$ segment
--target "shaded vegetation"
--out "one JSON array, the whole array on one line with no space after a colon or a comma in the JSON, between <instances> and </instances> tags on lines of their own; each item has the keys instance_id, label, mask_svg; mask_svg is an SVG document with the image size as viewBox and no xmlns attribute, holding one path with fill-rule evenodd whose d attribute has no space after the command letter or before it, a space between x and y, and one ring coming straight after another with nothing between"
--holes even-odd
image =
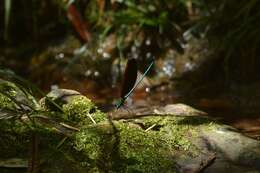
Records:
<instances>
[{"instance_id":1,"label":"shaded vegetation","mask_svg":"<svg viewBox=\"0 0 260 173\"><path fill-rule=\"evenodd\" d=\"M173 172L178 170L178 166L174 164L179 157L183 157L187 154L192 158L197 156L200 151L195 146L190 140L197 136L197 128L190 127L188 121L187 124L180 124L182 117L167 116L163 117L148 117L138 120L144 124L138 128L134 122L115 121L111 122L107 121L106 115L97 109L93 103L87 98L69 90L60 90L58 91L53 91L40 101L40 107L32 113L28 110L23 112L19 112L19 116L8 118L3 110L8 107L12 108L12 106L6 106L8 103L1 105L1 117L0 124L1 131L5 132L0 135L4 140L1 140L1 153L6 153L5 158L1 159L16 158L29 158L33 159L33 155L28 155L33 148L28 147L32 141L33 134L38 136L39 150L34 151L39 156L40 162L39 169L44 171L51 172L58 170L62 172L70 171L85 172L105 171L109 170L113 172L148 172L157 172L161 170ZM19 88L9 82L2 82L0 86L8 84L9 88L13 87L16 93L20 92ZM155 129L146 132L143 128L147 128L156 123ZM62 109L62 111L53 106L53 102L48 99L55 101ZM61 128L60 124L65 122L74 125L74 127L67 125ZM202 126L208 127L208 122L201 120ZM13 97L10 101L10 104L16 103ZM96 121L90 121L89 115ZM49 117L42 119L45 115ZM29 165L36 162L29 162ZM27 121L25 115L29 118Z\"/></svg>"},{"instance_id":2,"label":"shaded vegetation","mask_svg":"<svg viewBox=\"0 0 260 173\"><path fill-rule=\"evenodd\" d=\"M216 55L223 59L222 64L218 64L225 72L225 76L227 81L234 81L240 83L246 83L255 81L259 79L259 66L260 62L258 58L260 54L259 50L260 40L260 34L259 25L260 15L259 11L260 5L259 1L255 0L249 1L243 0L238 2L233 0L229 1L221 0L223 1L206 1L207 6L208 8L207 15L203 16L201 22L202 25L206 26L206 36L209 40L210 45L215 51Z\"/></svg>"},{"instance_id":3,"label":"shaded vegetation","mask_svg":"<svg viewBox=\"0 0 260 173\"><path fill-rule=\"evenodd\" d=\"M97 50L96 49L104 40L110 36L115 35L116 39L116 51L112 53L113 57L138 57L143 60L152 56L158 57L162 57L168 48L173 48L182 53L184 49L186 42L183 34L189 32L196 36L205 35L209 41L211 49L215 51L215 55L219 61L214 65L219 66L220 75L228 82L236 82L241 83L253 82L259 79L259 71L257 67L259 66L259 31L259 2L256 0L248 1L244 0L239 2L222 0L223 1L198 0L184 1L180 0L162 1L157 0L151 1L142 0L142 1L129 0L117 1L86 1L82 0L76 1L44 1L39 3L35 1L16 1L6 0L0 2L0 13L5 25L1 25L0 29L1 33L0 38L5 45L14 46L20 45L14 54L4 50L0 50L4 56L10 56L18 61L21 59L28 59L36 51L41 49L51 40L56 40L72 32L80 39L84 39L81 33L86 32L92 35L93 39L88 43L91 51L94 51L88 56L93 56ZM73 22L66 17L71 15L81 15L84 22L74 17ZM77 11L72 12L67 9L72 5ZM28 42L28 45L24 45L23 42Z\"/></svg>"},{"instance_id":4,"label":"shaded vegetation","mask_svg":"<svg viewBox=\"0 0 260 173\"><path fill-rule=\"evenodd\" d=\"M104 76L100 78L104 86L112 83L111 76L117 76L116 72L111 75L108 71L113 71L112 66L115 65L120 74L122 60L128 58L136 58L140 62L144 62L152 58L156 60L166 59L166 54L171 50L175 50L175 55L185 53L190 43L188 37L193 37L199 40L206 40L207 45L204 51L212 51L214 69L217 74L212 78L210 72L208 80L220 79L222 85L230 86L234 83L244 84L253 83L260 79L259 75L260 55L260 3L256 0L247 1L223 0L218 1L206 0L116 0L112 1L100 0L74 0L70 1L56 0L37 1L33 0L2 0L0 4L0 18L3 22L0 26L0 137L0 151L2 159L15 158L30 158L29 167L37 162L33 155L41 155L39 165L44 172L53 172L57 167L62 172L104 172L108 170L115 172L173 172L179 170L176 160L183 156L196 157L200 152L190 140L198 136L200 128L213 129L219 126L207 118L188 118L170 116L160 117L150 116L136 120L122 121L108 121L106 114L100 111L91 100L77 92L72 92L68 90L53 90L47 96L33 84L25 80L9 70L2 70L7 67L12 68L20 74L40 83L42 88L49 88L51 84L59 83L59 80L68 80L63 74L68 73L72 76L69 80L77 76L77 80L85 79L91 73L98 77L98 71L93 72L88 70L100 68ZM33 148L36 136L40 146L40 152ZM60 44L67 38L64 45ZM210 61L212 57L206 57Z\"/></svg>"}]
</instances>

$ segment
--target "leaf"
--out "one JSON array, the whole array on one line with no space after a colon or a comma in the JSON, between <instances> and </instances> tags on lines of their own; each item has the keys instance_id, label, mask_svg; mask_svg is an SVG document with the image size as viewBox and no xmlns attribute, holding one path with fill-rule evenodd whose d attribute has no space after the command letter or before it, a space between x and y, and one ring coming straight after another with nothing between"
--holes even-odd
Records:
<instances>
[{"instance_id":1,"label":"leaf","mask_svg":"<svg viewBox=\"0 0 260 173\"><path fill-rule=\"evenodd\" d=\"M27 159L15 158L12 158L8 159L4 159L6 160L1 159L0 162L0 167L11 168L27 168L28 166L28 161Z\"/></svg>"},{"instance_id":2,"label":"leaf","mask_svg":"<svg viewBox=\"0 0 260 173\"><path fill-rule=\"evenodd\" d=\"M0 120L4 119L7 120L5 119L10 119L14 117L18 117L22 114L21 113L14 110L9 109L5 108L1 108L0 111Z\"/></svg>"},{"instance_id":3,"label":"leaf","mask_svg":"<svg viewBox=\"0 0 260 173\"><path fill-rule=\"evenodd\" d=\"M36 86L32 83L15 74L15 73L10 70L6 69L0 69L0 79L2 78L7 80L15 84L15 86L19 88L30 102L36 107L38 107L38 103L34 95L39 94L42 98L44 95L44 93ZM48 101L49 101L54 105L60 110L62 111L62 108L57 104L53 101L47 97ZM20 101L16 100L12 100L15 101L18 106L21 105L29 106L30 108L30 105L24 103L20 104ZM4 95L5 93L0 90Z\"/></svg>"},{"instance_id":4,"label":"leaf","mask_svg":"<svg viewBox=\"0 0 260 173\"><path fill-rule=\"evenodd\" d=\"M97 2L99 10L99 15L102 16L103 16L105 7L106 2L105 4L105 0L97 0Z\"/></svg>"},{"instance_id":5,"label":"leaf","mask_svg":"<svg viewBox=\"0 0 260 173\"><path fill-rule=\"evenodd\" d=\"M11 7L12 1L10 0L5 0L5 10L4 8L5 14L5 24L4 39L7 40L8 40L8 33L9 27L10 17Z\"/></svg>"},{"instance_id":6,"label":"leaf","mask_svg":"<svg viewBox=\"0 0 260 173\"><path fill-rule=\"evenodd\" d=\"M75 29L79 35L81 39L85 41L85 42L89 42L91 39L91 35L89 31L87 29L86 25L83 20L80 14L76 8L73 4L71 4L68 6L67 13L68 19L71 21Z\"/></svg>"}]
</instances>

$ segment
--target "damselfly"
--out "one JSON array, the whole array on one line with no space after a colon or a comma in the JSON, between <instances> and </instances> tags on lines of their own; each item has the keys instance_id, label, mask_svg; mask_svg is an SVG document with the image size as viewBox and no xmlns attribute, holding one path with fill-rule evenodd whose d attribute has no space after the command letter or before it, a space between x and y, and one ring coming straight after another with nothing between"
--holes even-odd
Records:
<instances>
[{"instance_id":1,"label":"damselfly","mask_svg":"<svg viewBox=\"0 0 260 173\"><path fill-rule=\"evenodd\" d=\"M145 71L138 81L136 83L137 75L137 63L136 59L129 59L128 61L125 69L123 83L121 91L120 99L115 106L116 106L116 109L118 109L123 105L124 105L125 100L129 97L134 90L147 74L153 65L154 63L154 58L152 61L146 69Z\"/></svg>"}]
</instances>

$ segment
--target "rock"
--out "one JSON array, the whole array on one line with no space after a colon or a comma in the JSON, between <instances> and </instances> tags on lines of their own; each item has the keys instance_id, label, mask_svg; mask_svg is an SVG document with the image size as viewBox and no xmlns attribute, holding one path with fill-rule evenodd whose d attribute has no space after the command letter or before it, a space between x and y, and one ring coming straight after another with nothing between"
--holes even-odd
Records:
<instances>
[{"instance_id":1,"label":"rock","mask_svg":"<svg viewBox=\"0 0 260 173\"><path fill-rule=\"evenodd\" d=\"M79 173L88 172L147 172L151 173L162 172L179 172L183 173L203 171L207 173L230 172L228 173L249 172L257 172L259 169L259 141L254 140L244 136L227 126L220 124L209 118L202 112L186 105L181 104L177 105L169 105L163 108L158 108L161 112L154 113L143 116L128 117L115 120L108 119L105 113L99 111L95 105L86 97L75 91L62 89L58 89L50 92L47 96L41 100L42 109L51 113L49 117L55 123L44 126L35 126L40 143L40 158L43 163L41 167L41 172L75 172ZM13 136L9 132L6 140L13 145L4 145L5 140L0 140L0 146L5 146L0 151L2 156L6 151L13 153L8 157L14 158L15 148L19 148L21 158L26 158L28 151L27 143L30 139L29 131L16 130L17 136ZM72 131L70 135L66 136L57 133L51 129L65 122L69 124L75 125L77 130ZM62 110L53 109L52 101L56 101ZM4 132L8 126L3 126L6 121L3 121L0 127L1 132ZM16 126L20 126L23 124L14 124L12 128L17 129ZM55 117L56 114L63 118ZM34 121L38 124L42 121ZM69 126L63 126L63 128L69 128ZM0 133L2 136L6 133ZM22 140L19 136L23 136Z\"/></svg>"},{"instance_id":2,"label":"rock","mask_svg":"<svg viewBox=\"0 0 260 173\"><path fill-rule=\"evenodd\" d=\"M216 165L211 165L221 170L229 171L230 172L234 168L234 172L238 168L245 171L260 170L260 142L251 138L244 136L234 129L228 126L224 126L219 127L210 131L203 131L203 137L208 139L208 145L212 150L216 151L218 159L216 161ZM234 167L231 170L230 167ZM228 169L227 165L229 165Z\"/></svg>"},{"instance_id":3,"label":"rock","mask_svg":"<svg viewBox=\"0 0 260 173\"><path fill-rule=\"evenodd\" d=\"M204 112L191 107L192 106L190 106L183 104L179 103L177 104L169 104L164 107L159 107L161 108L154 109L154 112L160 114L173 114L179 116L205 116L208 114Z\"/></svg>"},{"instance_id":4,"label":"rock","mask_svg":"<svg viewBox=\"0 0 260 173\"><path fill-rule=\"evenodd\" d=\"M212 173L217 172L259 172L260 160L260 142L245 136L240 133L235 129L229 126L217 123L215 120L209 118L206 113L195 109L187 105L181 104L174 104L163 107L158 107L143 109L145 108L140 109L142 113L126 116L123 114L115 116L115 119L120 119L123 121L129 121L139 125L141 127L150 128L145 126L143 120L144 117L149 118L151 115L160 117L166 121L173 122L175 125L171 130L166 133L171 134L174 132L174 134L181 134L182 131L175 131L172 129L178 129L180 128L185 129L191 132L193 137L187 136L183 137L190 141L190 143L194 144L200 152L199 157L190 158L187 156L177 158L175 162L178 166L178 170L181 172L195 172L201 169L201 164L208 163L204 172ZM149 125L158 131L158 127L162 128L163 125L156 123ZM210 159L215 152L216 159L211 164ZM125 118L128 120L123 120Z\"/></svg>"}]
</instances>

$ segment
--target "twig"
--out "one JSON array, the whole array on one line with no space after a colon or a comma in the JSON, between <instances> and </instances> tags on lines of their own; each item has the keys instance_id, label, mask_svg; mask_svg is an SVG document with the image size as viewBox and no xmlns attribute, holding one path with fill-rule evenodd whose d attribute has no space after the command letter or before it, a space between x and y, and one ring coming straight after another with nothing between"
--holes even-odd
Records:
<instances>
[{"instance_id":1,"label":"twig","mask_svg":"<svg viewBox=\"0 0 260 173\"><path fill-rule=\"evenodd\" d=\"M63 143L65 142L68 137L64 137L59 143L56 147L56 149L60 148Z\"/></svg>"},{"instance_id":2,"label":"twig","mask_svg":"<svg viewBox=\"0 0 260 173\"><path fill-rule=\"evenodd\" d=\"M32 132L31 142L30 151L30 155L31 157L28 163L28 172L31 173L38 173L39 171L39 147L38 149L39 145L39 140L38 136L36 132Z\"/></svg>"},{"instance_id":3,"label":"twig","mask_svg":"<svg viewBox=\"0 0 260 173\"><path fill-rule=\"evenodd\" d=\"M59 123L60 125L66 127L68 129L75 130L76 131L80 131L80 129L69 125L64 123Z\"/></svg>"},{"instance_id":4,"label":"twig","mask_svg":"<svg viewBox=\"0 0 260 173\"><path fill-rule=\"evenodd\" d=\"M94 124L97 124L90 114L88 113L87 115L91 120Z\"/></svg>"},{"instance_id":5,"label":"twig","mask_svg":"<svg viewBox=\"0 0 260 173\"><path fill-rule=\"evenodd\" d=\"M147 132L156 126L156 124L153 124L153 125L146 129L145 132Z\"/></svg>"}]
</instances>

